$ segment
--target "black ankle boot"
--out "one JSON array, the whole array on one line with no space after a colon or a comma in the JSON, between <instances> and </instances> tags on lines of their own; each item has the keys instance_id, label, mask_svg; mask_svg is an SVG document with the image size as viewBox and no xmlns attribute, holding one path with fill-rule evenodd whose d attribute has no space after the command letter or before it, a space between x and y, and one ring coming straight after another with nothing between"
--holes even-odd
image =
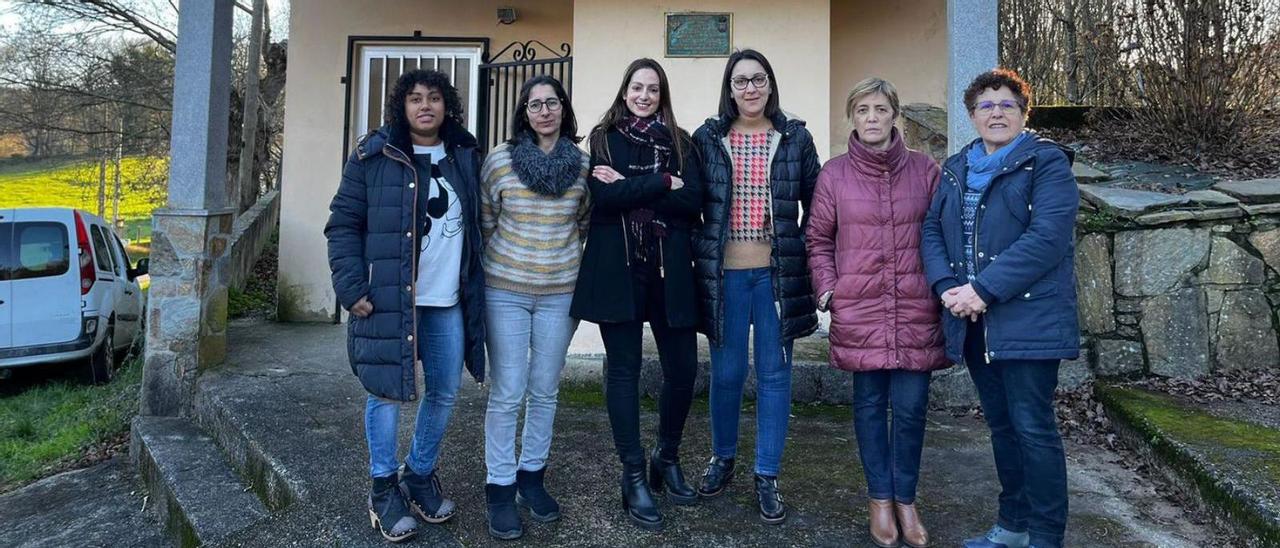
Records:
<instances>
[{"instance_id":1,"label":"black ankle boot","mask_svg":"<svg viewBox=\"0 0 1280 548\"><path fill-rule=\"evenodd\" d=\"M454 514L456 507L453 501L444 497L439 480L434 471L425 475L419 474L412 470L406 462L401 477L401 481L405 488L406 495L410 506L420 519L428 523L442 523L450 519Z\"/></svg>"},{"instance_id":2,"label":"black ankle boot","mask_svg":"<svg viewBox=\"0 0 1280 548\"><path fill-rule=\"evenodd\" d=\"M754 480L761 518L764 523L771 524L783 523L786 519L786 509L781 495L778 489L777 478L772 476L763 476L755 473Z\"/></svg>"},{"instance_id":3,"label":"black ankle boot","mask_svg":"<svg viewBox=\"0 0 1280 548\"><path fill-rule=\"evenodd\" d=\"M652 491L657 494L665 492L672 503L680 505L688 505L697 503L698 493L686 483L682 470L677 459L669 460L662 458L660 449L655 449L651 456L649 467L649 481Z\"/></svg>"},{"instance_id":4,"label":"black ankle boot","mask_svg":"<svg viewBox=\"0 0 1280 548\"><path fill-rule=\"evenodd\" d=\"M402 542L408 540L416 535L418 526L399 487L398 477L393 474L382 478L373 478L371 491L368 500L368 510L372 527L380 532L385 539L392 542Z\"/></svg>"},{"instance_id":5,"label":"black ankle boot","mask_svg":"<svg viewBox=\"0 0 1280 548\"><path fill-rule=\"evenodd\" d=\"M712 456L703 475L703 479L697 493L704 498L713 498L722 494L732 479L734 472L735 462L734 458L724 458Z\"/></svg>"},{"instance_id":6,"label":"black ankle boot","mask_svg":"<svg viewBox=\"0 0 1280 548\"><path fill-rule=\"evenodd\" d=\"M560 507L558 503L546 490L544 486L544 478L546 467L536 471L517 470L516 483L517 489L516 502L530 510L530 516L535 520L542 523L551 522L560 519Z\"/></svg>"},{"instance_id":7,"label":"black ankle boot","mask_svg":"<svg viewBox=\"0 0 1280 548\"><path fill-rule=\"evenodd\" d=\"M522 536L523 530L515 500L517 491L516 484L508 485L485 484L485 490L487 506L486 513L489 533L493 538L501 540L513 540Z\"/></svg>"},{"instance_id":8,"label":"black ankle boot","mask_svg":"<svg viewBox=\"0 0 1280 548\"><path fill-rule=\"evenodd\" d=\"M644 462L636 464L624 464L622 477L620 481L621 487L623 508L633 523L645 530L656 531L662 528L663 519L652 496L646 481Z\"/></svg>"}]
</instances>

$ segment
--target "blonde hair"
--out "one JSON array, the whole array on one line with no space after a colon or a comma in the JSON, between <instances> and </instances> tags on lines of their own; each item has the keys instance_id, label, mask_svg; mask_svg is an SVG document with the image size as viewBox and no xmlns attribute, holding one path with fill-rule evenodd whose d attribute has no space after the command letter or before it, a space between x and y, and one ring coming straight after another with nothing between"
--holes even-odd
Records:
<instances>
[{"instance_id":1,"label":"blonde hair","mask_svg":"<svg viewBox=\"0 0 1280 548\"><path fill-rule=\"evenodd\" d=\"M896 120L900 113L898 93L895 86L889 81L876 77L869 77L855 84L846 101L846 117L851 120L855 103L864 98L878 93L882 94L888 99L893 111L893 116Z\"/></svg>"}]
</instances>

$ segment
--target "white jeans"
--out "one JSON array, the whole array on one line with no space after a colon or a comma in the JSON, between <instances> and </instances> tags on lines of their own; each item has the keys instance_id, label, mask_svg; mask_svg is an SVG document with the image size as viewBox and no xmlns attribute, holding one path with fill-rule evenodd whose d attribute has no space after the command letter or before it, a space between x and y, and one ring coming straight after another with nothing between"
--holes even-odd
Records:
<instances>
[{"instance_id":1,"label":"white jeans","mask_svg":"<svg viewBox=\"0 0 1280 548\"><path fill-rule=\"evenodd\" d=\"M517 466L515 443L518 417L521 404L526 406L518 469L536 472L544 467L549 454L558 395L558 387L568 348L578 323L568 315L573 294L533 295L488 287L486 291L486 332L491 381L485 423L485 456L488 484L509 485L515 483Z\"/></svg>"}]
</instances>

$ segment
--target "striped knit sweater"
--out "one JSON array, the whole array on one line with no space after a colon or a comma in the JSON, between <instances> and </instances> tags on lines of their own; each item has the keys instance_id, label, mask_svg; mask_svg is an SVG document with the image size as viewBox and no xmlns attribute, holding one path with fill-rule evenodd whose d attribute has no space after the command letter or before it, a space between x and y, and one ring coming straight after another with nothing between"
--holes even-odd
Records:
<instances>
[{"instance_id":1,"label":"striped knit sweater","mask_svg":"<svg viewBox=\"0 0 1280 548\"><path fill-rule=\"evenodd\" d=\"M481 212L481 227L485 242L483 262L488 287L536 295L573 293L589 221L590 201L586 180L589 167L589 156L582 154L582 167L578 180L559 197L540 195L529 189L521 182L512 166L510 144L501 144L489 154L482 167Z\"/></svg>"}]
</instances>

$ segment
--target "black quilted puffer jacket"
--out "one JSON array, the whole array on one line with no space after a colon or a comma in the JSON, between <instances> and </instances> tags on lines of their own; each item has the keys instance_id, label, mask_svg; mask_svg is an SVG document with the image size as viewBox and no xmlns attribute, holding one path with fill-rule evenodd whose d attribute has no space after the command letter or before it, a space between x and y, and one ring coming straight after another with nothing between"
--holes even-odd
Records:
<instances>
[{"instance_id":1,"label":"black quilted puffer jacket","mask_svg":"<svg viewBox=\"0 0 1280 548\"><path fill-rule=\"evenodd\" d=\"M782 340L787 341L809 335L817 329L816 305L808 271L801 209L808 210L820 169L820 164L812 136L805 127L805 121L779 114L772 119L773 125L781 134L781 139L771 158L772 218L773 238L771 262L775 307L781 320ZM729 227L732 181L732 162L725 140L733 121L726 118L714 117L708 119L695 133L694 140L704 161L705 190L703 204L703 226L694 239L695 273L701 310L700 329L714 346L722 343L724 324L723 269L724 249Z\"/></svg>"}]
</instances>

